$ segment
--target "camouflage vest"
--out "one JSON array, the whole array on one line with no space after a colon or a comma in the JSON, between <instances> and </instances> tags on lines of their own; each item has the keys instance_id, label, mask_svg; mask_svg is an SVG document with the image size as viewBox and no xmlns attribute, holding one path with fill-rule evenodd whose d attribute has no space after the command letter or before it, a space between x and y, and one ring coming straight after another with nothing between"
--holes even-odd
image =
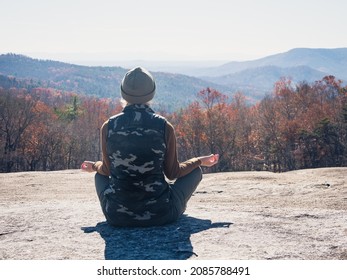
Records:
<instances>
[{"instance_id":1,"label":"camouflage vest","mask_svg":"<svg viewBox=\"0 0 347 280\"><path fill-rule=\"evenodd\" d=\"M110 181L110 188L105 191L105 195L107 199L105 214L109 222L114 225L127 226L141 226L156 225L165 223L171 214L172 210L170 206L170 193L169 186L164 177L163 168L164 157L166 152L165 133L166 122L165 118L155 114L147 105L130 105L124 108L123 112L109 119L108 127L107 146L107 151L111 166L110 167L111 178Z\"/></svg>"}]
</instances>

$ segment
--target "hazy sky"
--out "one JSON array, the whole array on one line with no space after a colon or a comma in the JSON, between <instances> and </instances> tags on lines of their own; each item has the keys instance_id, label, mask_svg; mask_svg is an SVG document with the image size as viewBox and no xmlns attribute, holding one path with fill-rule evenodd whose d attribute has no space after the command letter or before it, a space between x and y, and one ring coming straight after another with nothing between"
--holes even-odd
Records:
<instances>
[{"instance_id":1,"label":"hazy sky","mask_svg":"<svg viewBox=\"0 0 347 280\"><path fill-rule=\"evenodd\" d=\"M244 60L257 58L276 53L284 52L297 47L328 48L347 47L346 22L347 0L341 0L188 0L146 0L142 1L126 0L121 1L117 0L0 0L0 53L19 53L44 58L66 57L66 61L71 58L109 59L180 60Z\"/></svg>"}]
</instances>

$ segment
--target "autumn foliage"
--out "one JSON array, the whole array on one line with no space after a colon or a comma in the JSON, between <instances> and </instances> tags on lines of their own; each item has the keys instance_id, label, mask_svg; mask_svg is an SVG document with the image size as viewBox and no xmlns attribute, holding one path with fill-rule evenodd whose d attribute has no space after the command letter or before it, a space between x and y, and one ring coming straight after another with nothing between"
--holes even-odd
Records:
<instances>
[{"instance_id":1,"label":"autumn foliage","mask_svg":"<svg viewBox=\"0 0 347 280\"><path fill-rule=\"evenodd\" d=\"M202 89L197 95L197 101L192 102L185 108L174 113L165 115L175 128L180 159L184 160L191 157L213 153L220 153L220 162L211 171L269 170L279 172L303 168L310 168L347 165L347 87L342 86L342 82L332 76L328 76L312 84L306 83L294 84L288 79L281 79L274 86L273 92L257 104L249 105L245 96L241 93L234 94L232 98L211 88ZM85 96L46 88L20 89L0 89L0 172L39 170L53 170L77 168L83 160L100 160L99 132L102 123L122 109L119 101Z\"/></svg>"},{"instance_id":2,"label":"autumn foliage","mask_svg":"<svg viewBox=\"0 0 347 280\"><path fill-rule=\"evenodd\" d=\"M120 103L107 99L101 99L83 96L72 93L63 93L55 90L38 88L29 92L21 89L0 90L0 170L4 172L32 170L54 170L74 168L78 168L81 162L86 159L96 160L100 159L99 130L102 124L109 116L121 110Z\"/></svg>"},{"instance_id":3,"label":"autumn foliage","mask_svg":"<svg viewBox=\"0 0 347 280\"><path fill-rule=\"evenodd\" d=\"M288 79L281 79L275 84L273 93L254 106L247 106L247 99L240 93L236 93L232 100L228 100L227 96L212 89L201 90L198 95L199 101L192 104L187 108L173 115L172 121L176 127L179 147L183 157L197 156L202 153L220 153L220 162L215 171L268 170L279 172L297 169L336 166L347 166L347 87L342 87L342 82L337 80L332 76L328 76L312 84L304 83L295 85Z\"/></svg>"}]
</instances>

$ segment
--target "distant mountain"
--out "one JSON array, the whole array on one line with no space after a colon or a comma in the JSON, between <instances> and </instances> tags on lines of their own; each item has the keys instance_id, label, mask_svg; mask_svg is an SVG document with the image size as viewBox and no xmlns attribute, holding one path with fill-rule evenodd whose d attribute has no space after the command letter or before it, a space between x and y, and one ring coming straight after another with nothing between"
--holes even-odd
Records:
<instances>
[{"instance_id":1,"label":"distant mountain","mask_svg":"<svg viewBox=\"0 0 347 280\"><path fill-rule=\"evenodd\" d=\"M347 48L327 49L296 48L284 53L276 54L259 59L250 61L238 62L230 62L217 67L213 67L201 69L199 71L195 71L194 76L207 76L212 77L223 76L243 71L247 69L251 69L269 66L275 66L283 68L288 68L302 66L306 66L326 74L333 75L340 79L347 80Z\"/></svg>"},{"instance_id":2,"label":"distant mountain","mask_svg":"<svg viewBox=\"0 0 347 280\"><path fill-rule=\"evenodd\" d=\"M34 59L26 56L14 54L0 55L0 75L14 77L20 80L30 80L30 83L22 81L17 84L36 84L43 87L49 87L88 95L92 95L102 97L120 97L120 92L119 87L121 80L128 69L117 67L94 67L82 66L54 61ZM196 94L201 90L208 87L214 88L226 94L232 93L233 89L229 86L215 84L215 83L197 78L179 74L173 74L161 72L151 72L155 77L157 85L157 93L155 103L169 111L174 110L189 103L196 98ZM0 79L0 87L1 81L5 82L5 79ZM6 84L10 83L6 80Z\"/></svg>"},{"instance_id":3,"label":"distant mountain","mask_svg":"<svg viewBox=\"0 0 347 280\"><path fill-rule=\"evenodd\" d=\"M91 67L81 66L49 60L45 60L33 59L27 56L12 54L8 54L4 55L0 55L0 75L12 76L18 79L28 79L36 81L39 85L69 91L104 97L109 97L114 92L126 70L119 67Z\"/></svg>"},{"instance_id":4,"label":"distant mountain","mask_svg":"<svg viewBox=\"0 0 347 280\"><path fill-rule=\"evenodd\" d=\"M223 85L232 85L238 90L252 95L256 99L261 99L265 93L271 92L275 83L282 77L286 77L291 79L295 83L306 81L309 82L318 81L328 74L318 71L306 66L299 66L286 68L282 68L277 66L264 66L262 67L252 68L224 76L212 77L204 77L206 80Z\"/></svg>"},{"instance_id":5,"label":"distant mountain","mask_svg":"<svg viewBox=\"0 0 347 280\"><path fill-rule=\"evenodd\" d=\"M294 49L287 52L269 56L256 60L241 62L231 62L215 67L196 69L190 74L217 84L228 86L232 85L235 88L256 100L261 99L267 93L272 91L274 83L282 77L290 78L295 83L306 81L310 83L319 80L328 75L333 75L338 79L347 82L347 48L329 49L317 49L300 48Z\"/></svg>"}]
</instances>

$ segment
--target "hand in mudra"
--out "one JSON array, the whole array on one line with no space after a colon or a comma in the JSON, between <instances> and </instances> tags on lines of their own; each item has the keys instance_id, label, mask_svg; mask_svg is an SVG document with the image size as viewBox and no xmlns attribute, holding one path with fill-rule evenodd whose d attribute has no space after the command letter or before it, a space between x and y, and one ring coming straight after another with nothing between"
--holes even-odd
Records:
<instances>
[{"instance_id":1,"label":"hand in mudra","mask_svg":"<svg viewBox=\"0 0 347 280\"><path fill-rule=\"evenodd\" d=\"M212 154L208 156L202 156L197 158L200 159L201 163L201 166L210 167L218 163L219 159L219 154Z\"/></svg>"}]
</instances>

